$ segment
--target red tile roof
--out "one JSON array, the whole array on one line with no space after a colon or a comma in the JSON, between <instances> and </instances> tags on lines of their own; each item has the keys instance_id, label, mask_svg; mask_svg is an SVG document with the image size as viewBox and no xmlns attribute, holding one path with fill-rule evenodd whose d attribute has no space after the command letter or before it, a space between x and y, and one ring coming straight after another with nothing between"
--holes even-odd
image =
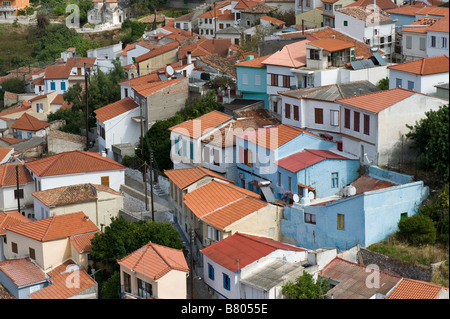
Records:
<instances>
[{"instance_id":1,"label":"red tile roof","mask_svg":"<svg viewBox=\"0 0 450 319\"><path fill-rule=\"evenodd\" d=\"M176 249L152 243L148 243L129 255L117 261L119 265L127 268L154 280L158 280L159 279L171 271L176 270L184 272L189 272L189 269L183 253L181 249Z\"/></svg>"},{"instance_id":2,"label":"red tile roof","mask_svg":"<svg viewBox=\"0 0 450 319\"><path fill-rule=\"evenodd\" d=\"M15 225L31 222L31 220L30 220L17 211L11 211L9 212L1 212L0 215L0 235L6 233L5 228Z\"/></svg>"},{"instance_id":3,"label":"red tile roof","mask_svg":"<svg viewBox=\"0 0 450 319\"><path fill-rule=\"evenodd\" d=\"M262 63L264 60L271 56L272 55L267 55L265 56L264 56L256 58L249 60L242 61L235 64L236 67L243 67L262 68L266 68L266 65Z\"/></svg>"},{"instance_id":4,"label":"red tile roof","mask_svg":"<svg viewBox=\"0 0 450 319\"><path fill-rule=\"evenodd\" d=\"M445 55L441 55L443 56L429 57L393 65L387 67L390 69L402 71L419 75L426 75L442 73L449 73L449 57Z\"/></svg>"},{"instance_id":5,"label":"red tile roof","mask_svg":"<svg viewBox=\"0 0 450 319\"><path fill-rule=\"evenodd\" d=\"M276 241L268 238L244 234L237 232L236 233L209 246L201 250L202 253L210 259L218 264L231 271L236 272L241 269L257 260L268 255L276 250L299 251L306 251L306 249Z\"/></svg>"},{"instance_id":6,"label":"red tile roof","mask_svg":"<svg viewBox=\"0 0 450 319\"><path fill-rule=\"evenodd\" d=\"M448 16L449 14L449 8L447 7L430 6L426 6L422 8L415 14L418 15L428 15L443 16Z\"/></svg>"},{"instance_id":7,"label":"red tile roof","mask_svg":"<svg viewBox=\"0 0 450 319\"><path fill-rule=\"evenodd\" d=\"M7 230L24 236L39 241L44 242L68 237L76 235L94 232L99 232L98 227L82 212L78 212L60 215L57 215L43 219L8 227Z\"/></svg>"},{"instance_id":8,"label":"red tile roof","mask_svg":"<svg viewBox=\"0 0 450 319\"><path fill-rule=\"evenodd\" d=\"M29 295L30 299L67 299L97 285L96 281L90 276L84 268L77 265L71 260L69 260L47 273L50 278L51 284L40 290ZM77 278L77 282L73 282L73 278Z\"/></svg>"},{"instance_id":9,"label":"red tile roof","mask_svg":"<svg viewBox=\"0 0 450 319\"><path fill-rule=\"evenodd\" d=\"M91 242L92 238L99 232L91 232L93 233L88 233L77 235L71 236L70 238L71 242L74 247L80 254L83 253L90 252L92 248L92 244Z\"/></svg>"},{"instance_id":10,"label":"red tile roof","mask_svg":"<svg viewBox=\"0 0 450 319\"><path fill-rule=\"evenodd\" d=\"M306 44L310 42L309 40L303 40L290 44L286 45L279 51L273 54L262 62L263 64L270 65L283 66L287 67L296 68L306 65Z\"/></svg>"},{"instance_id":11,"label":"red tile roof","mask_svg":"<svg viewBox=\"0 0 450 319\"><path fill-rule=\"evenodd\" d=\"M350 48L355 47L355 46L354 42L348 42L337 39L336 39L330 38L332 39L326 39L314 41L309 42L308 45L311 45L322 48L327 51L330 52L334 52L339 51Z\"/></svg>"},{"instance_id":12,"label":"red tile roof","mask_svg":"<svg viewBox=\"0 0 450 319\"><path fill-rule=\"evenodd\" d=\"M159 55L177 49L179 45L178 41L175 41L161 46L135 58L136 63L139 63Z\"/></svg>"},{"instance_id":13,"label":"red tile roof","mask_svg":"<svg viewBox=\"0 0 450 319\"><path fill-rule=\"evenodd\" d=\"M194 167L190 168L177 169L167 170L163 171L168 177L178 188L182 189L190 185L206 176L208 176L226 181L233 183L234 182L208 169L201 167Z\"/></svg>"},{"instance_id":14,"label":"red tile roof","mask_svg":"<svg viewBox=\"0 0 450 319\"><path fill-rule=\"evenodd\" d=\"M273 24L283 25L287 23L283 21L275 18L273 17L268 16L264 16L259 19L266 21L267 21Z\"/></svg>"},{"instance_id":15,"label":"red tile roof","mask_svg":"<svg viewBox=\"0 0 450 319\"><path fill-rule=\"evenodd\" d=\"M259 129L252 132L244 132L236 137L242 138L267 149L274 150L287 143L298 136L302 134L308 134L320 138L322 138L312 133L302 129L292 126L285 124L281 124Z\"/></svg>"},{"instance_id":16,"label":"red tile roof","mask_svg":"<svg viewBox=\"0 0 450 319\"><path fill-rule=\"evenodd\" d=\"M407 26L402 29L402 32L406 32L419 33L426 34L426 33L431 26L435 24L438 20L439 19L427 17L423 17L410 24L412 25L411 26Z\"/></svg>"},{"instance_id":17,"label":"red tile roof","mask_svg":"<svg viewBox=\"0 0 450 319\"><path fill-rule=\"evenodd\" d=\"M50 126L50 124L46 122L40 120L32 116L27 113L24 113L20 118L15 121L11 128L19 130L31 131L35 132Z\"/></svg>"},{"instance_id":18,"label":"red tile roof","mask_svg":"<svg viewBox=\"0 0 450 319\"><path fill-rule=\"evenodd\" d=\"M389 9L393 9L398 7L397 4L394 3L390 0L376 0L376 6L381 9L384 10ZM356 7L354 6L361 7L372 6L373 4L373 0L359 0L357 1L352 3L346 6L347 7Z\"/></svg>"},{"instance_id":19,"label":"red tile roof","mask_svg":"<svg viewBox=\"0 0 450 319\"><path fill-rule=\"evenodd\" d=\"M187 57L187 52L191 52L191 56L194 57L202 56L211 54L216 53L223 57L227 57L229 49L232 44L230 39L205 39L198 41L186 46L180 47L178 54L179 59L183 59Z\"/></svg>"},{"instance_id":20,"label":"red tile roof","mask_svg":"<svg viewBox=\"0 0 450 319\"><path fill-rule=\"evenodd\" d=\"M134 100L129 97L120 100L104 106L94 110L96 117L95 117L99 122L103 123L116 117L124 113L131 111L139 106Z\"/></svg>"},{"instance_id":21,"label":"red tile roof","mask_svg":"<svg viewBox=\"0 0 450 319\"><path fill-rule=\"evenodd\" d=\"M332 152L327 150L312 150L306 149L301 152L296 153L279 160L275 164L285 169L295 173L308 167L327 159L349 159L345 157Z\"/></svg>"},{"instance_id":22,"label":"red tile roof","mask_svg":"<svg viewBox=\"0 0 450 319\"><path fill-rule=\"evenodd\" d=\"M15 259L7 260L0 262L0 270L12 280L17 287L27 286L28 285L45 281L47 278L44 272L38 267L28 258L23 258L19 259Z\"/></svg>"},{"instance_id":23,"label":"red tile roof","mask_svg":"<svg viewBox=\"0 0 450 319\"><path fill-rule=\"evenodd\" d=\"M421 11L421 7L406 5L405 6L401 6L396 8L384 10L388 13L391 14L396 14L412 16L416 16L416 14L420 9Z\"/></svg>"},{"instance_id":24,"label":"red tile roof","mask_svg":"<svg viewBox=\"0 0 450 319\"><path fill-rule=\"evenodd\" d=\"M153 94L170 86L175 85L181 82L186 82L185 84L185 88L184 88L187 93L188 89L187 79L183 77L183 78L170 79L168 80L155 82L133 86L133 90L139 94L145 97Z\"/></svg>"},{"instance_id":25,"label":"red tile roof","mask_svg":"<svg viewBox=\"0 0 450 319\"><path fill-rule=\"evenodd\" d=\"M33 181L33 179L28 171L23 164L19 163L8 163L0 165L0 186L9 186L16 185L17 181L16 180L16 166L18 167L19 177L19 181L20 185Z\"/></svg>"},{"instance_id":26,"label":"red tile roof","mask_svg":"<svg viewBox=\"0 0 450 319\"><path fill-rule=\"evenodd\" d=\"M427 28L427 31L438 32L447 33L448 35L449 31L449 15L446 15L446 16L440 19L435 23L431 26Z\"/></svg>"},{"instance_id":27,"label":"red tile roof","mask_svg":"<svg viewBox=\"0 0 450 319\"><path fill-rule=\"evenodd\" d=\"M57 154L40 159L30 161L25 163L26 167L35 174L41 177L44 176L49 176L71 174L115 170L124 170L126 167L108 158L103 156L98 153L82 151L71 151Z\"/></svg>"},{"instance_id":28,"label":"red tile roof","mask_svg":"<svg viewBox=\"0 0 450 319\"><path fill-rule=\"evenodd\" d=\"M233 117L219 111L213 111L208 113L193 120L189 120L169 128L170 131L176 132L180 134L188 136L195 139L199 137L207 132L231 120Z\"/></svg>"},{"instance_id":29,"label":"red tile roof","mask_svg":"<svg viewBox=\"0 0 450 319\"><path fill-rule=\"evenodd\" d=\"M361 109L375 113L377 113L407 98L415 94L421 94L417 92L401 88L395 88L393 89L380 91L341 99L338 99L335 101L345 104L360 108Z\"/></svg>"},{"instance_id":30,"label":"red tile roof","mask_svg":"<svg viewBox=\"0 0 450 319\"><path fill-rule=\"evenodd\" d=\"M394 289L387 299L435 299L440 291L447 288L431 284L427 282L404 278Z\"/></svg>"}]
</instances>

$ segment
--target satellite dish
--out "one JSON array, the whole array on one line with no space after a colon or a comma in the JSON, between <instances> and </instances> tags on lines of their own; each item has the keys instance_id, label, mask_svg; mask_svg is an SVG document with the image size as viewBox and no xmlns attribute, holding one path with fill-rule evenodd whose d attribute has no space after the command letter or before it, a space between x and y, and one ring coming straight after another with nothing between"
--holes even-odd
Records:
<instances>
[{"instance_id":1,"label":"satellite dish","mask_svg":"<svg viewBox=\"0 0 450 319\"><path fill-rule=\"evenodd\" d=\"M312 200L316 197L315 196L314 193L310 191L308 194L309 199Z\"/></svg>"},{"instance_id":2,"label":"satellite dish","mask_svg":"<svg viewBox=\"0 0 450 319\"><path fill-rule=\"evenodd\" d=\"M174 70L169 64L166 68L166 73L170 76L174 74Z\"/></svg>"},{"instance_id":3,"label":"satellite dish","mask_svg":"<svg viewBox=\"0 0 450 319\"><path fill-rule=\"evenodd\" d=\"M294 194L293 197L294 202L298 203L299 201L299 195L298 194Z\"/></svg>"}]
</instances>

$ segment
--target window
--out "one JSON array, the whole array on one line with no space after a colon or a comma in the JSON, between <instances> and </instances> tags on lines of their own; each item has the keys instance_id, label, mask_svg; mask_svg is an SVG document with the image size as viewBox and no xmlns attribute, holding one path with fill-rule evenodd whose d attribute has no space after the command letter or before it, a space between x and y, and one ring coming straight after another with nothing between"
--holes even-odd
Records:
<instances>
[{"instance_id":1,"label":"window","mask_svg":"<svg viewBox=\"0 0 450 319\"><path fill-rule=\"evenodd\" d=\"M251 150L247 149L245 149L244 152L244 164L251 167L252 165L252 154Z\"/></svg>"},{"instance_id":2,"label":"window","mask_svg":"<svg viewBox=\"0 0 450 319\"><path fill-rule=\"evenodd\" d=\"M290 119L290 117L291 105L289 104L285 104L285 118Z\"/></svg>"},{"instance_id":3,"label":"window","mask_svg":"<svg viewBox=\"0 0 450 319\"><path fill-rule=\"evenodd\" d=\"M277 101L273 101L273 112L278 113L278 102Z\"/></svg>"},{"instance_id":4,"label":"window","mask_svg":"<svg viewBox=\"0 0 450 319\"><path fill-rule=\"evenodd\" d=\"M223 273L223 288L227 290L230 290L230 278L227 274Z\"/></svg>"},{"instance_id":5,"label":"window","mask_svg":"<svg viewBox=\"0 0 450 319\"><path fill-rule=\"evenodd\" d=\"M131 277L128 273L124 272L123 271L124 285L124 291L130 293L131 291Z\"/></svg>"},{"instance_id":6,"label":"window","mask_svg":"<svg viewBox=\"0 0 450 319\"><path fill-rule=\"evenodd\" d=\"M408 81L408 90L414 90L414 82L412 81Z\"/></svg>"},{"instance_id":7,"label":"window","mask_svg":"<svg viewBox=\"0 0 450 319\"><path fill-rule=\"evenodd\" d=\"M290 77L286 75L283 75L283 87L285 88L289 88L290 86Z\"/></svg>"},{"instance_id":8,"label":"window","mask_svg":"<svg viewBox=\"0 0 450 319\"><path fill-rule=\"evenodd\" d=\"M203 159L205 163L210 163L210 148L206 146L205 146L203 150Z\"/></svg>"},{"instance_id":9,"label":"window","mask_svg":"<svg viewBox=\"0 0 450 319\"><path fill-rule=\"evenodd\" d=\"M344 214L337 214L337 229L344 230Z\"/></svg>"},{"instance_id":10,"label":"window","mask_svg":"<svg viewBox=\"0 0 450 319\"><path fill-rule=\"evenodd\" d=\"M345 109L345 125L344 123L345 128L350 129L350 111L349 109Z\"/></svg>"},{"instance_id":11,"label":"window","mask_svg":"<svg viewBox=\"0 0 450 319\"><path fill-rule=\"evenodd\" d=\"M314 111L315 109L315 123L318 124L323 124L323 109L319 108L315 108Z\"/></svg>"},{"instance_id":12,"label":"window","mask_svg":"<svg viewBox=\"0 0 450 319\"><path fill-rule=\"evenodd\" d=\"M316 224L316 216L315 214L305 213L304 214L304 221L305 223Z\"/></svg>"},{"instance_id":13,"label":"window","mask_svg":"<svg viewBox=\"0 0 450 319\"><path fill-rule=\"evenodd\" d=\"M213 155L214 165L216 166L220 166L220 151L217 149L213 149Z\"/></svg>"},{"instance_id":14,"label":"window","mask_svg":"<svg viewBox=\"0 0 450 319\"><path fill-rule=\"evenodd\" d=\"M186 157L187 155L187 142L188 141L184 140L182 142L182 153L183 157Z\"/></svg>"},{"instance_id":15,"label":"window","mask_svg":"<svg viewBox=\"0 0 450 319\"><path fill-rule=\"evenodd\" d=\"M18 253L18 248L17 243L13 242L11 242L11 248L13 253Z\"/></svg>"},{"instance_id":16,"label":"window","mask_svg":"<svg viewBox=\"0 0 450 319\"><path fill-rule=\"evenodd\" d=\"M447 39L446 37L442 37L441 42L441 48L446 49L447 47Z\"/></svg>"},{"instance_id":17,"label":"window","mask_svg":"<svg viewBox=\"0 0 450 319\"><path fill-rule=\"evenodd\" d=\"M108 187L109 187L109 176L102 176L101 179L101 185Z\"/></svg>"},{"instance_id":18,"label":"window","mask_svg":"<svg viewBox=\"0 0 450 319\"><path fill-rule=\"evenodd\" d=\"M281 174L282 173L278 172L278 186L281 186Z\"/></svg>"},{"instance_id":19,"label":"window","mask_svg":"<svg viewBox=\"0 0 450 319\"><path fill-rule=\"evenodd\" d=\"M348 26L348 21L346 20L344 20L343 23L344 26Z\"/></svg>"},{"instance_id":20,"label":"window","mask_svg":"<svg viewBox=\"0 0 450 319\"><path fill-rule=\"evenodd\" d=\"M61 90L64 91L66 90L66 83L65 82L61 82L60 85Z\"/></svg>"},{"instance_id":21,"label":"window","mask_svg":"<svg viewBox=\"0 0 450 319\"><path fill-rule=\"evenodd\" d=\"M37 113L43 113L43 103L37 103L36 105L36 109Z\"/></svg>"},{"instance_id":22,"label":"window","mask_svg":"<svg viewBox=\"0 0 450 319\"><path fill-rule=\"evenodd\" d=\"M310 53L310 59L315 60L319 60L320 58L319 54L319 50L313 49L309 49Z\"/></svg>"},{"instance_id":23,"label":"window","mask_svg":"<svg viewBox=\"0 0 450 319\"><path fill-rule=\"evenodd\" d=\"M384 37L380 37L380 48L384 48L385 37L384 39Z\"/></svg>"},{"instance_id":24,"label":"window","mask_svg":"<svg viewBox=\"0 0 450 319\"><path fill-rule=\"evenodd\" d=\"M208 263L208 278L212 280L214 280L214 267Z\"/></svg>"},{"instance_id":25,"label":"window","mask_svg":"<svg viewBox=\"0 0 450 319\"><path fill-rule=\"evenodd\" d=\"M18 189L20 190L15 189L14 192L14 199L19 199L17 198L23 199L24 197L24 190L22 189Z\"/></svg>"},{"instance_id":26,"label":"window","mask_svg":"<svg viewBox=\"0 0 450 319\"><path fill-rule=\"evenodd\" d=\"M27 139L30 139L32 137L32 133L31 132L27 132Z\"/></svg>"},{"instance_id":27,"label":"window","mask_svg":"<svg viewBox=\"0 0 450 319\"><path fill-rule=\"evenodd\" d=\"M278 75L276 74L271 74L271 85L274 86L278 86Z\"/></svg>"},{"instance_id":28,"label":"window","mask_svg":"<svg viewBox=\"0 0 450 319\"><path fill-rule=\"evenodd\" d=\"M292 177L288 176L288 191L291 192L292 190Z\"/></svg>"},{"instance_id":29,"label":"window","mask_svg":"<svg viewBox=\"0 0 450 319\"><path fill-rule=\"evenodd\" d=\"M194 158L194 145L192 141L190 143L190 159L193 160Z\"/></svg>"},{"instance_id":30,"label":"window","mask_svg":"<svg viewBox=\"0 0 450 319\"><path fill-rule=\"evenodd\" d=\"M331 110L330 113L330 125L333 126L339 126L339 111L335 110Z\"/></svg>"},{"instance_id":31,"label":"window","mask_svg":"<svg viewBox=\"0 0 450 319\"><path fill-rule=\"evenodd\" d=\"M406 47L407 49L411 49L412 47L412 37L410 36L406 36Z\"/></svg>"},{"instance_id":32,"label":"window","mask_svg":"<svg viewBox=\"0 0 450 319\"><path fill-rule=\"evenodd\" d=\"M340 9L341 7L342 9L342 5L335 5L334 8L336 10Z\"/></svg>"},{"instance_id":33,"label":"window","mask_svg":"<svg viewBox=\"0 0 450 319\"><path fill-rule=\"evenodd\" d=\"M34 249L30 247L29 250L29 257L34 260L36 260L35 250Z\"/></svg>"},{"instance_id":34,"label":"window","mask_svg":"<svg viewBox=\"0 0 450 319\"><path fill-rule=\"evenodd\" d=\"M255 75L255 84L256 86L260 86L261 84L261 76L259 75Z\"/></svg>"},{"instance_id":35,"label":"window","mask_svg":"<svg viewBox=\"0 0 450 319\"><path fill-rule=\"evenodd\" d=\"M436 47L436 36L431 36L431 41L430 46L434 48Z\"/></svg>"},{"instance_id":36,"label":"window","mask_svg":"<svg viewBox=\"0 0 450 319\"><path fill-rule=\"evenodd\" d=\"M242 84L247 85L248 85L248 76L247 74L243 74L242 77Z\"/></svg>"},{"instance_id":37,"label":"window","mask_svg":"<svg viewBox=\"0 0 450 319\"><path fill-rule=\"evenodd\" d=\"M299 109L298 105L293 105L294 119L296 121L300 120L299 119Z\"/></svg>"},{"instance_id":38,"label":"window","mask_svg":"<svg viewBox=\"0 0 450 319\"><path fill-rule=\"evenodd\" d=\"M354 111L354 131L359 132L360 130L360 112L358 112Z\"/></svg>"},{"instance_id":39,"label":"window","mask_svg":"<svg viewBox=\"0 0 450 319\"><path fill-rule=\"evenodd\" d=\"M364 115L364 134L369 135L370 135L370 116L365 114Z\"/></svg>"},{"instance_id":40,"label":"window","mask_svg":"<svg viewBox=\"0 0 450 319\"><path fill-rule=\"evenodd\" d=\"M419 43L420 41L419 45L419 49L422 51L425 51L426 49L426 38L420 38Z\"/></svg>"},{"instance_id":41,"label":"window","mask_svg":"<svg viewBox=\"0 0 450 319\"><path fill-rule=\"evenodd\" d=\"M408 216L407 212L403 212L405 213L401 213L400 218L401 221L403 218L409 217Z\"/></svg>"},{"instance_id":42,"label":"window","mask_svg":"<svg viewBox=\"0 0 450 319\"><path fill-rule=\"evenodd\" d=\"M331 185L332 183L331 187L333 188L337 188L339 187L338 176L338 172L335 172L331 173Z\"/></svg>"},{"instance_id":43,"label":"window","mask_svg":"<svg viewBox=\"0 0 450 319\"><path fill-rule=\"evenodd\" d=\"M152 290L152 285L139 279L138 280L138 293L139 297L143 298L147 298L146 299L152 296L153 295Z\"/></svg>"},{"instance_id":44,"label":"window","mask_svg":"<svg viewBox=\"0 0 450 319\"><path fill-rule=\"evenodd\" d=\"M396 78L396 85L397 89L398 87L402 87L402 79L398 78Z\"/></svg>"}]
</instances>

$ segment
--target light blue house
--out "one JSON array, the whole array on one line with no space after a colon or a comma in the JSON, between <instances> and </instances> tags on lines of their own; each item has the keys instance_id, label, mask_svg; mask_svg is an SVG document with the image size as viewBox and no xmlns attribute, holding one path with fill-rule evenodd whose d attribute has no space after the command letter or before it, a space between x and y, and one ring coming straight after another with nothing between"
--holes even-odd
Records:
<instances>
[{"instance_id":1,"label":"light blue house","mask_svg":"<svg viewBox=\"0 0 450 319\"><path fill-rule=\"evenodd\" d=\"M28 258L7 260L0 262L0 283L17 299L29 299L29 295L49 285L50 283L45 273Z\"/></svg>"},{"instance_id":2,"label":"light blue house","mask_svg":"<svg viewBox=\"0 0 450 319\"><path fill-rule=\"evenodd\" d=\"M305 149L320 150L337 150L336 143L320 137L305 130L284 124L280 124L254 131L248 131L236 136L236 146L238 158L237 163L237 168L238 178L237 185L255 192L259 193L261 184L269 184L272 191L275 195L276 199L282 199L288 192L297 191L296 187L298 178L294 172L280 171L277 162L284 158L302 151ZM323 160L326 159L317 155L315 158L319 158ZM299 173L298 177L303 176Z\"/></svg>"},{"instance_id":3,"label":"light blue house","mask_svg":"<svg viewBox=\"0 0 450 319\"><path fill-rule=\"evenodd\" d=\"M240 62L236 64L235 63L237 75L237 90L242 93L242 98L250 100L260 100L264 101L264 105L266 109L269 109L269 101L267 91L267 85L266 66L260 62L265 60L268 56L265 56L257 58L253 58L252 56L248 56L246 61Z\"/></svg>"},{"instance_id":4,"label":"light blue house","mask_svg":"<svg viewBox=\"0 0 450 319\"><path fill-rule=\"evenodd\" d=\"M416 214L421 203L428 195L428 188L424 186L422 181L413 182L410 176L394 173L373 166L369 168L369 173L355 180L347 190L340 196L334 196L320 200L313 200L308 204L295 203L291 206L285 206L284 214L280 227L283 241L287 241L308 249L317 249L323 247L336 247L341 250L346 250L358 244L363 248L385 239L398 230L398 223L401 218Z\"/></svg>"}]
</instances>

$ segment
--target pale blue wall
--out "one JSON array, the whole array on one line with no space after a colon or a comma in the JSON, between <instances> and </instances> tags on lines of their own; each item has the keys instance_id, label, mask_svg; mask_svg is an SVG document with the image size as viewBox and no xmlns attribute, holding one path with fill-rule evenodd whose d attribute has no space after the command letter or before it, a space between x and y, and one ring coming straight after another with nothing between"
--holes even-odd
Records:
<instances>
[{"instance_id":1,"label":"pale blue wall","mask_svg":"<svg viewBox=\"0 0 450 319\"><path fill-rule=\"evenodd\" d=\"M417 213L419 206L428 195L428 188L424 186L423 182L419 181L368 192L316 206L304 206L297 204L291 207L285 207L284 217L281 221L281 235L295 239L296 245L310 249L325 247L336 247L341 250L346 250L357 244L365 247L385 239L398 230L398 223L402 213L407 213L407 217ZM304 212L316 215L316 224L309 224L304 222ZM337 229L337 214L344 214L344 230ZM312 233L313 229L315 233L315 247ZM376 169L386 175L386 171Z\"/></svg>"},{"instance_id":2,"label":"pale blue wall","mask_svg":"<svg viewBox=\"0 0 450 319\"><path fill-rule=\"evenodd\" d=\"M395 23L395 25L399 27L412 24L415 20L415 16L404 15L400 14L389 13L390 18L394 20L398 20Z\"/></svg>"},{"instance_id":3,"label":"pale blue wall","mask_svg":"<svg viewBox=\"0 0 450 319\"><path fill-rule=\"evenodd\" d=\"M34 284L19 288L6 274L1 271L0 272L0 282L15 298L20 299L29 299L30 289L33 287L39 287L39 289L41 289L47 286L48 286L48 282L42 282Z\"/></svg>"}]
</instances>

